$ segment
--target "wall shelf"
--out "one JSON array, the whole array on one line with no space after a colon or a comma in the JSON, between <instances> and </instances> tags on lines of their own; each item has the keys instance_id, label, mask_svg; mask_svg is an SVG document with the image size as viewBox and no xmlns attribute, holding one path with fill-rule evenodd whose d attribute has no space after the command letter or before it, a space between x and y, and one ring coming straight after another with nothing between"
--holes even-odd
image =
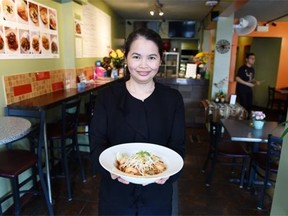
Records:
<instances>
[{"instance_id":1,"label":"wall shelf","mask_svg":"<svg viewBox=\"0 0 288 216\"><path fill-rule=\"evenodd\" d=\"M179 53L177 52L164 52L164 56L163 59L161 67L160 65L158 76L163 77L172 77L176 78L178 77L179 69Z\"/></svg>"}]
</instances>

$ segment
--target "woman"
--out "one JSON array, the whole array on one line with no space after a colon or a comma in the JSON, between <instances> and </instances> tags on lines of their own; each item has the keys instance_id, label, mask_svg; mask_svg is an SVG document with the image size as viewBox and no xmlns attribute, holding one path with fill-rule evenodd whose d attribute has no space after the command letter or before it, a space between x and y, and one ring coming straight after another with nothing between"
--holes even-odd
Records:
<instances>
[{"instance_id":1,"label":"woman","mask_svg":"<svg viewBox=\"0 0 288 216\"><path fill-rule=\"evenodd\" d=\"M170 176L170 178L159 179L154 183L144 186L130 183L115 175L107 172L99 165L98 158L102 151L114 145L131 142L138 142L151 143L165 146L172 149L184 157L185 129L184 104L180 93L174 89L167 87L156 82L153 79L157 73L160 66L163 52L162 41L159 35L153 31L148 29L140 29L131 33L126 42L125 49L125 57L130 75L127 80L113 84L99 92L91 125L91 153L93 158L98 165L101 172L101 177L99 197L99 215L171 215L172 207L172 183L176 181L178 175Z\"/></svg>"}]
</instances>

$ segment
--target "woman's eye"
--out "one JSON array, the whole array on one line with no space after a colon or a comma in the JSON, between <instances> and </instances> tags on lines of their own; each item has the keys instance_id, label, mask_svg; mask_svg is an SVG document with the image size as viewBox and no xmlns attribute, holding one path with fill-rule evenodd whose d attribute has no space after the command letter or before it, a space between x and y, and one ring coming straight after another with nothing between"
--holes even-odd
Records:
<instances>
[{"instance_id":1,"label":"woman's eye","mask_svg":"<svg viewBox=\"0 0 288 216\"><path fill-rule=\"evenodd\" d=\"M136 55L132 56L133 59L140 59L140 57Z\"/></svg>"},{"instance_id":2,"label":"woman's eye","mask_svg":"<svg viewBox=\"0 0 288 216\"><path fill-rule=\"evenodd\" d=\"M156 60L156 57L155 56L151 56L150 55L149 60Z\"/></svg>"}]
</instances>

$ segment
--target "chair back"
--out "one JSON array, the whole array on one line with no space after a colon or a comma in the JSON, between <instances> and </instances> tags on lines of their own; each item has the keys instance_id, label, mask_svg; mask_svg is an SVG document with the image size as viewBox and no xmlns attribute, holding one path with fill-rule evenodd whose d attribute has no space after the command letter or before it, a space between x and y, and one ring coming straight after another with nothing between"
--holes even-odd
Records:
<instances>
[{"instance_id":1,"label":"chair back","mask_svg":"<svg viewBox=\"0 0 288 216\"><path fill-rule=\"evenodd\" d=\"M268 100L273 100L275 96L275 87L268 86Z\"/></svg>"},{"instance_id":2,"label":"chair back","mask_svg":"<svg viewBox=\"0 0 288 216\"><path fill-rule=\"evenodd\" d=\"M265 107L270 108L272 109L274 104L275 94L275 87L268 86L268 93L267 106Z\"/></svg>"},{"instance_id":3,"label":"chair back","mask_svg":"<svg viewBox=\"0 0 288 216\"><path fill-rule=\"evenodd\" d=\"M78 122L80 106L80 102L81 102L80 98L79 98L64 102L63 101L61 109L62 115L61 123L62 125L62 132L63 140L68 134L68 136L73 134L77 132Z\"/></svg>"},{"instance_id":4,"label":"chair back","mask_svg":"<svg viewBox=\"0 0 288 216\"><path fill-rule=\"evenodd\" d=\"M222 124L217 122L215 122L211 120L210 121L210 146L216 148L217 148L217 145L220 140L222 134L221 133L222 128Z\"/></svg>"},{"instance_id":5,"label":"chair back","mask_svg":"<svg viewBox=\"0 0 288 216\"><path fill-rule=\"evenodd\" d=\"M266 168L268 171L272 171L277 172L280 158L282 148L282 144L283 142L282 138L274 136L271 134L269 134L268 137L267 155L265 156L267 157L266 162Z\"/></svg>"},{"instance_id":6,"label":"chair back","mask_svg":"<svg viewBox=\"0 0 288 216\"><path fill-rule=\"evenodd\" d=\"M93 92L92 91L89 95L89 102L90 103L86 104L86 113L90 116L90 120L92 119L94 111L96 101L97 95L97 93Z\"/></svg>"}]
</instances>

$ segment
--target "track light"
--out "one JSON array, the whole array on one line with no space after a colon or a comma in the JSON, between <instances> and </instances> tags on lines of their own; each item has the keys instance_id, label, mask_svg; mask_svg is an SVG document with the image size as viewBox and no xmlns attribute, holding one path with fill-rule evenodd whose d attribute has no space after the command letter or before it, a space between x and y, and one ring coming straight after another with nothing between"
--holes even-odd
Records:
<instances>
[{"instance_id":1,"label":"track light","mask_svg":"<svg viewBox=\"0 0 288 216\"><path fill-rule=\"evenodd\" d=\"M151 16L155 16L154 15L157 11L159 16L163 16L164 14L163 9L162 11L163 4L160 3L159 0L155 0L154 7L151 11L150 9L150 12L149 12Z\"/></svg>"},{"instance_id":2,"label":"track light","mask_svg":"<svg viewBox=\"0 0 288 216\"><path fill-rule=\"evenodd\" d=\"M208 6L212 7L218 4L219 3L218 0L207 0L205 3L206 6Z\"/></svg>"}]
</instances>

